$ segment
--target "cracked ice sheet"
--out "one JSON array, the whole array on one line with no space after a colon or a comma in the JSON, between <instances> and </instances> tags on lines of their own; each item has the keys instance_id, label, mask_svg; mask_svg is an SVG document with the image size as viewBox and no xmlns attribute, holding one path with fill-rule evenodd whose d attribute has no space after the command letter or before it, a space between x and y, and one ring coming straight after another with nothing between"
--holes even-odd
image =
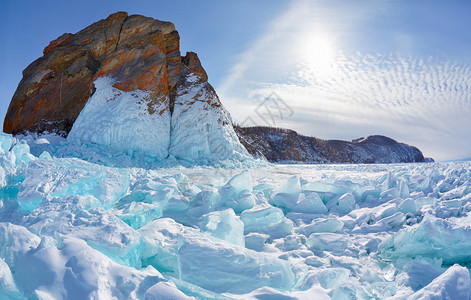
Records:
<instances>
[{"instance_id":1,"label":"cracked ice sheet","mask_svg":"<svg viewBox=\"0 0 471 300\"><path fill-rule=\"evenodd\" d=\"M467 247L471 210L471 163L398 164L394 165L277 165L248 169L221 169L204 166L190 168L180 167L151 170L132 168L110 168L76 159L64 159L43 155L39 159L30 155L25 144L6 138L1 159L4 176L0 209L0 242L0 295L11 298L64 298L100 296L111 298L157 299L164 296L176 298L219 299L235 298L250 299L282 298L289 299L332 298L336 299L403 298L450 294L459 287L459 297L469 295L469 272L455 263L468 264L467 256L460 256L460 246ZM424 253L405 251L411 246L427 250L427 245L440 245ZM26 209L20 204L34 203ZM429 234L430 228L439 230Z\"/></svg>"}]
</instances>

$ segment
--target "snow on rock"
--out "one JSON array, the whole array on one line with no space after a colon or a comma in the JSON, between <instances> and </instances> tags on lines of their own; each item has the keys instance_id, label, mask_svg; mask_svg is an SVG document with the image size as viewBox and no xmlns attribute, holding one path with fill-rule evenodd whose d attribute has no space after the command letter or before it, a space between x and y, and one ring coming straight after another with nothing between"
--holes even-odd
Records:
<instances>
[{"instance_id":1,"label":"snow on rock","mask_svg":"<svg viewBox=\"0 0 471 300\"><path fill-rule=\"evenodd\" d=\"M113 87L114 82L112 78L104 76L97 78L94 82L96 90L76 119L67 139L75 144L84 144L89 143L106 146L113 150L121 151L129 154L142 153L162 160L168 156L168 149L170 142L170 112L168 108L168 98L164 101L152 101L152 95L148 92L138 90L129 92L125 92Z\"/></svg>"},{"instance_id":2,"label":"snow on rock","mask_svg":"<svg viewBox=\"0 0 471 300\"><path fill-rule=\"evenodd\" d=\"M232 121L229 114L222 106L215 92L208 82L202 82L198 76L192 73L186 77L186 83L177 88L176 96L171 120L171 126L169 154L177 158L193 160L199 162L215 162L227 159L239 159L243 160L249 158L247 151L240 143L238 138L232 126Z\"/></svg>"},{"instance_id":3,"label":"snow on rock","mask_svg":"<svg viewBox=\"0 0 471 300\"><path fill-rule=\"evenodd\" d=\"M102 147L100 151L92 156L101 156L100 152L125 153L131 158L147 158L159 161L167 159L172 162L175 158L192 163L215 164L223 160L234 159L240 161L250 161L251 159L245 148L241 145L234 131L229 113L222 106L214 90L210 85L195 74L191 73L186 76L186 82L177 87L175 100L170 104L168 97L163 99L153 99L154 95L148 91L137 90L125 92L112 86L117 83L112 77L106 76L99 77L93 82L96 89L75 121L67 139L71 145L69 151L83 152L83 149L75 149L71 146L89 146Z\"/></svg>"}]
</instances>

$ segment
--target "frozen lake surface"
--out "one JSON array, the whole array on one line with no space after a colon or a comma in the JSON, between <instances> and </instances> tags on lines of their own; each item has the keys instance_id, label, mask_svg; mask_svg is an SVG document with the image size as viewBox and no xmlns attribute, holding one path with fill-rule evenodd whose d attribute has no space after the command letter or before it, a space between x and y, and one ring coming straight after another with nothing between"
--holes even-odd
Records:
<instances>
[{"instance_id":1,"label":"frozen lake surface","mask_svg":"<svg viewBox=\"0 0 471 300\"><path fill-rule=\"evenodd\" d=\"M12 299L184 299L192 297L202 299L469 299L471 286L467 265L471 260L471 162L377 165L268 165L246 168L217 168L208 166L151 168L114 167L72 152L68 155L47 141L22 142L3 133L0 138L0 296Z\"/></svg>"}]
</instances>

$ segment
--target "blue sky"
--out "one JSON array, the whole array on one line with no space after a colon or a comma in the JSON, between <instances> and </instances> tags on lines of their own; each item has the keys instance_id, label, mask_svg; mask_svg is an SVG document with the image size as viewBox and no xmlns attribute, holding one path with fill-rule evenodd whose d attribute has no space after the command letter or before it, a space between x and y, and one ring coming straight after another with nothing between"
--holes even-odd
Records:
<instances>
[{"instance_id":1,"label":"blue sky","mask_svg":"<svg viewBox=\"0 0 471 300\"><path fill-rule=\"evenodd\" d=\"M294 113L278 120L277 126L292 128L303 134L335 139L352 139L373 134L382 134L418 147L428 156L443 160L471 157L471 29L471 1L396 0L320 1L193 1L187 0L165 1L22 1L5 0L0 2L0 10L3 14L0 26L0 118L4 116L10 100L21 78L21 71L42 54L44 47L64 32L75 32L116 11L127 11L173 22L181 35L181 51L197 51L209 76L209 80L236 122L243 123L249 118L251 123L265 125L254 111L274 91Z\"/></svg>"}]
</instances>

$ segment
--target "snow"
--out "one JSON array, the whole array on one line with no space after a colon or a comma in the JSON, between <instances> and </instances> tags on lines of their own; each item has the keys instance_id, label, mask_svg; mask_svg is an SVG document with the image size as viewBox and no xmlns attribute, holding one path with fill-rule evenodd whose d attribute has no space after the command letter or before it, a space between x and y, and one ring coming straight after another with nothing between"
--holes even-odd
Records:
<instances>
[{"instance_id":1,"label":"snow","mask_svg":"<svg viewBox=\"0 0 471 300\"><path fill-rule=\"evenodd\" d=\"M468 267L471 255L471 162L377 165L279 165L261 164L246 169L243 164L225 162L229 167L189 164L148 164L145 169L135 165L123 166L108 163L124 157L118 151L87 145L71 145L69 141L51 135L14 137L4 134L0 136L0 220L0 298L13 299L338 299L470 299L471 285ZM87 153L92 147L102 158L93 161Z\"/></svg>"},{"instance_id":2,"label":"snow","mask_svg":"<svg viewBox=\"0 0 471 300\"><path fill-rule=\"evenodd\" d=\"M250 158L245 148L240 143L238 138L232 126L232 121L227 111L222 107L216 94L207 82L200 82L195 74L190 74L186 79L186 83L178 88L171 120L171 126L169 154L177 158L201 162L215 162L226 159L236 159L245 160Z\"/></svg>"},{"instance_id":3,"label":"snow","mask_svg":"<svg viewBox=\"0 0 471 300\"><path fill-rule=\"evenodd\" d=\"M96 91L88 101L76 120L68 136L68 140L76 144L89 143L103 145L115 150L125 152L131 155L136 152L152 156L158 159L165 159L168 155L168 149L170 142L170 112L168 108L168 99L159 99L152 101L150 92L139 91L125 92L113 87L114 82L112 78L104 76L97 78L94 82ZM153 105L154 101L161 104Z\"/></svg>"},{"instance_id":4,"label":"snow","mask_svg":"<svg viewBox=\"0 0 471 300\"><path fill-rule=\"evenodd\" d=\"M240 143L232 125L232 121L230 116L220 103L216 94L207 82L200 82L196 75L190 74L186 80L186 84L179 86L176 91L176 97L172 113L170 109L169 98L153 99L151 92L136 90L128 93L113 87L114 79L106 76L99 77L93 82L96 90L90 98L76 120L67 138L70 144L78 146L85 144L95 152L96 147L128 155L131 159L145 159L159 161L166 159L178 159L195 163L215 164L222 160L233 159L242 161L251 159L245 149ZM35 141L35 148L44 150L49 141L43 138ZM85 151L79 147L74 151Z\"/></svg>"}]
</instances>

